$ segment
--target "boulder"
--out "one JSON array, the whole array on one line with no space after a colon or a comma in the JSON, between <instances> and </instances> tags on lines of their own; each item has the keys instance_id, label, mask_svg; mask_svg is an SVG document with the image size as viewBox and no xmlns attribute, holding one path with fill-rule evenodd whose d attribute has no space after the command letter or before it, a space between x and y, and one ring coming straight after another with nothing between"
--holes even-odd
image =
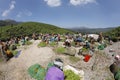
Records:
<instances>
[{"instance_id":1,"label":"boulder","mask_svg":"<svg viewBox=\"0 0 120 80\"><path fill-rule=\"evenodd\" d=\"M73 56L75 56L76 52L76 49L73 47L67 47L65 53L65 54Z\"/></svg>"}]
</instances>

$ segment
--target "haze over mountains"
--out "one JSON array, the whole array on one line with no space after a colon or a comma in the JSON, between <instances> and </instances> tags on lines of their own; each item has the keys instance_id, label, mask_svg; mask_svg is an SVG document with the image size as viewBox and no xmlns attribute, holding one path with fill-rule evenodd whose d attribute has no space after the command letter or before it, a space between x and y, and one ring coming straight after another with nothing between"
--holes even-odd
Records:
<instances>
[{"instance_id":1,"label":"haze over mountains","mask_svg":"<svg viewBox=\"0 0 120 80\"><path fill-rule=\"evenodd\" d=\"M103 28L94 28L82 27L76 27L72 28L68 28L71 30L76 32L87 33L93 33L106 32L116 28L116 27Z\"/></svg>"}]
</instances>

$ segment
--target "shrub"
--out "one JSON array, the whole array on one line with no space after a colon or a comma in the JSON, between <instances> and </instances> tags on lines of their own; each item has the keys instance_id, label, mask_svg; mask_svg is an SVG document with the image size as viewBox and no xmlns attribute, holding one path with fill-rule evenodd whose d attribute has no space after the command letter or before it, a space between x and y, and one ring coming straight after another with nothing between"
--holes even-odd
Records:
<instances>
[{"instance_id":1,"label":"shrub","mask_svg":"<svg viewBox=\"0 0 120 80\"><path fill-rule=\"evenodd\" d=\"M0 62L2 62L2 59L0 59Z\"/></svg>"},{"instance_id":2,"label":"shrub","mask_svg":"<svg viewBox=\"0 0 120 80\"><path fill-rule=\"evenodd\" d=\"M48 45L44 42L40 42L38 45L38 47L46 47Z\"/></svg>"},{"instance_id":3,"label":"shrub","mask_svg":"<svg viewBox=\"0 0 120 80\"><path fill-rule=\"evenodd\" d=\"M84 52L87 52L89 50L85 48L82 48L83 53Z\"/></svg>"},{"instance_id":4,"label":"shrub","mask_svg":"<svg viewBox=\"0 0 120 80\"><path fill-rule=\"evenodd\" d=\"M75 46L75 42L73 42L75 41L71 42L71 46Z\"/></svg>"},{"instance_id":5,"label":"shrub","mask_svg":"<svg viewBox=\"0 0 120 80\"><path fill-rule=\"evenodd\" d=\"M63 47L57 47L56 49L55 47L55 52L59 54L64 53L65 53L65 48Z\"/></svg>"},{"instance_id":6,"label":"shrub","mask_svg":"<svg viewBox=\"0 0 120 80\"><path fill-rule=\"evenodd\" d=\"M29 41L26 41L25 44L27 45L31 45L33 43Z\"/></svg>"},{"instance_id":7,"label":"shrub","mask_svg":"<svg viewBox=\"0 0 120 80\"><path fill-rule=\"evenodd\" d=\"M61 38L61 42L65 42L66 39L64 37L62 40Z\"/></svg>"},{"instance_id":8,"label":"shrub","mask_svg":"<svg viewBox=\"0 0 120 80\"><path fill-rule=\"evenodd\" d=\"M50 46L53 47L56 45L56 42L53 42L49 43Z\"/></svg>"},{"instance_id":9,"label":"shrub","mask_svg":"<svg viewBox=\"0 0 120 80\"><path fill-rule=\"evenodd\" d=\"M72 56L71 57L70 55L69 60L73 62L77 62L81 59L80 58Z\"/></svg>"},{"instance_id":10,"label":"shrub","mask_svg":"<svg viewBox=\"0 0 120 80\"><path fill-rule=\"evenodd\" d=\"M17 55L18 51L14 51L16 50L12 51L12 53L14 56Z\"/></svg>"},{"instance_id":11,"label":"shrub","mask_svg":"<svg viewBox=\"0 0 120 80\"><path fill-rule=\"evenodd\" d=\"M113 42L117 42L118 41L117 37L113 37L111 38Z\"/></svg>"},{"instance_id":12,"label":"shrub","mask_svg":"<svg viewBox=\"0 0 120 80\"><path fill-rule=\"evenodd\" d=\"M65 76L65 80L80 80L80 79L79 75L75 74L74 72L70 70L65 70L67 71L64 71Z\"/></svg>"},{"instance_id":13,"label":"shrub","mask_svg":"<svg viewBox=\"0 0 120 80\"><path fill-rule=\"evenodd\" d=\"M16 46L20 46L20 44L15 44Z\"/></svg>"}]
</instances>

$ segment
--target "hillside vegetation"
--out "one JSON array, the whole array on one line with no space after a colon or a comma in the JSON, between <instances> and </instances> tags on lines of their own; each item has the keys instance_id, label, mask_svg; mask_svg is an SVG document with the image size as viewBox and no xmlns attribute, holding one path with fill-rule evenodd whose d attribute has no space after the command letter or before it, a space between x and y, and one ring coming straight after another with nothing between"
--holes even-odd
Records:
<instances>
[{"instance_id":1,"label":"hillside vegetation","mask_svg":"<svg viewBox=\"0 0 120 80\"><path fill-rule=\"evenodd\" d=\"M5 39L15 36L28 35L32 35L34 33L61 33L59 34L68 33L74 33L71 31L66 29L60 28L56 26L48 24L41 23L35 22L25 22L21 23L17 25L10 25L2 27L0 27L0 35L1 39Z\"/></svg>"},{"instance_id":2,"label":"hillside vegetation","mask_svg":"<svg viewBox=\"0 0 120 80\"><path fill-rule=\"evenodd\" d=\"M105 33L105 36L109 36L113 41L117 41L120 40L120 26L116 28Z\"/></svg>"}]
</instances>

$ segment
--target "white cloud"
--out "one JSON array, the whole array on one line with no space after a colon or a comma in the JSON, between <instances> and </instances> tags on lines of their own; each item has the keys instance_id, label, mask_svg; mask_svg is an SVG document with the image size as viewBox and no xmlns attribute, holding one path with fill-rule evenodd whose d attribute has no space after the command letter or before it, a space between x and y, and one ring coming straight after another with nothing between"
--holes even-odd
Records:
<instances>
[{"instance_id":1,"label":"white cloud","mask_svg":"<svg viewBox=\"0 0 120 80\"><path fill-rule=\"evenodd\" d=\"M16 15L18 18L26 16L32 16L32 12L28 11L30 10L26 10L22 12L20 12Z\"/></svg>"},{"instance_id":2,"label":"white cloud","mask_svg":"<svg viewBox=\"0 0 120 80\"><path fill-rule=\"evenodd\" d=\"M10 9L8 9L4 11L3 10L2 16L4 17L8 16L9 13L15 8L15 4L16 2L15 1L11 1L9 8Z\"/></svg>"},{"instance_id":3,"label":"white cloud","mask_svg":"<svg viewBox=\"0 0 120 80\"><path fill-rule=\"evenodd\" d=\"M48 3L46 4L49 5L51 7L56 7L61 5L61 0L43 0Z\"/></svg>"},{"instance_id":4,"label":"white cloud","mask_svg":"<svg viewBox=\"0 0 120 80\"><path fill-rule=\"evenodd\" d=\"M3 17L6 17L10 11L11 10L5 10L2 14Z\"/></svg>"},{"instance_id":5,"label":"white cloud","mask_svg":"<svg viewBox=\"0 0 120 80\"><path fill-rule=\"evenodd\" d=\"M11 1L10 8L9 9L11 10L15 8L15 4L16 2L15 1Z\"/></svg>"},{"instance_id":6,"label":"white cloud","mask_svg":"<svg viewBox=\"0 0 120 80\"><path fill-rule=\"evenodd\" d=\"M22 12L19 12L17 15L17 17L20 17L18 18L22 17Z\"/></svg>"},{"instance_id":7,"label":"white cloud","mask_svg":"<svg viewBox=\"0 0 120 80\"><path fill-rule=\"evenodd\" d=\"M26 15L29 16L33 15L31 14L33 13L27 10L23 13Z\"/></svg>"},{"instance_id":8,"label":"white cloud","mask_svg":"<svg viewBox=\"0 0 120 80\"><path fill-rule=\"evenodd\" d=\"M87 4L90 3L96 3L96 0L70 0L70 4L74 5L74 6Z\"/></svg>"}]
</instances>

